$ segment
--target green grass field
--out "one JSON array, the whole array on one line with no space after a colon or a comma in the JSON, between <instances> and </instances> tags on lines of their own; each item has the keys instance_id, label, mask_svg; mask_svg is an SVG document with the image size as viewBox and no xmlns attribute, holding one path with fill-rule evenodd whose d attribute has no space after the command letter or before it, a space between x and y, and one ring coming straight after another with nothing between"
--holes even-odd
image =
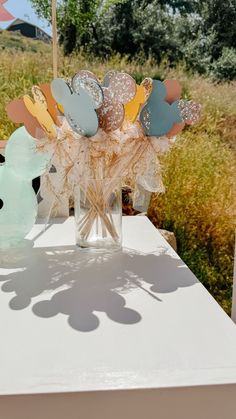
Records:
<instances>
[{"instance_id":1,"label":"green grass field","mask_svg":"<svg viewBox=\"0 0 236 419\"><path fill-rule=\"evenodd\" d=\"M183 68L171 69L164 62L160 67L150 60L143 65L118 56L108 61L101 61L80 55L67 58L60 55L60 76L69 77L79 69L88 67L100 77L111 68L123 69L133 75L138 81L147 76L158 78L178 78L182 84L184 96L200 102L203 106L203 115L200 123L196 126L186 128L177 139L176 144L168 155L162 158L163 174L166 191L164 195L153 196L149 211L149 216L155 225L175 232L178 245L178 252L182 258L227 312L230 313L233 271L234 233L236 226L236 83L215 85L208 80L186 73ZM30 91L32 85L52 79L51 54L50 46L34 41L30 41L17 35L7 33L3 31L0 35L0 83L1 89L0 112L0 139L7 139L16 127L8 120L4 107L10 100Z\"/></svg>"}]
</instances>

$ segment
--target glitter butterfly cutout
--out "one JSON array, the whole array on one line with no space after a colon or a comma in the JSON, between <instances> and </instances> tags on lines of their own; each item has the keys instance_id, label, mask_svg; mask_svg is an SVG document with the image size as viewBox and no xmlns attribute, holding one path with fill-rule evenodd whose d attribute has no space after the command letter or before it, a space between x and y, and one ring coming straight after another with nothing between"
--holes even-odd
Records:
<instances>
[{"instance_id":1,"label":"glitter butterfly cutout","mask_svg":"<svg viewBox=\"0 0 236 419\"><path fill-rule=\"evenodd\" d=\"M107 72L104 78L103 87L104 100L102 105L97 111L99 119L99 126L106 132L113 131L117 129L122 125L125 115L125 111L124 106L129 102L133 100L136 94L136 84L133 78L129 75L125 73L114 70Z\"/></svg>"},{"instance_id":2,"label":"glitter butterfly cutout","mask_svg":"<svg viewBox=\"0 0 236 419\"><path fill-rule=\"evenodd\" d=\"M184 122L173 124L172 128L166 135L169 139L175 136L184 129L185 124L191 125L196 123L200 119L201 113L201 105L192 101L189 101L180 99L182 89L180 85L177 80L168 79L164 81L166 89L167 94L165 100L170 104L174 102L175 100L179 100L179 105L180 111L183 121Z\"/></svg>"},{"instance_id":3,"label":"glitter butterfly cutout","mask_svg":"<svg viewBox=\"0 0 236 419\"><path fill-rule=\"evenodd\" d=\"M147 136L161 136L165 135L168 137L172 137L182 130L186 122L187 123L192 123L197 121L200 116L200 105L186 101L179 100L181 93L181 88L178 82L174 80L167 80L163 82L157 80L153 80L152 92L146 104L143 108L140 115L140 120Z\"/></svg>"},{"instance_id":4,"label":"glitter butterfly cutout","mask_svg":"<svg viewBox=\"0 0 236 419\"><path fill-rule=\"evenodd\" d=\"M74 131L81 135L89 137L95 135L98 129L98 117L95 110L100 104L103 99L102 90L97 82L93 79L87 79L86 82L80 80L77 74L72 80L71 87L62 79L58 78L53 80L51 84L52 93L54 98L63 109L66 120ZM100 97L100 100L97 98Z\"/></svg>"}]
</instances>

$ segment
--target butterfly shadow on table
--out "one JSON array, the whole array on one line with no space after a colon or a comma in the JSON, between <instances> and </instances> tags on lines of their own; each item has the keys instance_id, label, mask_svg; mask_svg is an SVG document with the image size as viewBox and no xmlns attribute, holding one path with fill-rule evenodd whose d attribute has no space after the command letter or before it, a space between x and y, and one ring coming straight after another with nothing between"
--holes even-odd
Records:
<instances>
[{"instance_id":1,"label":"butterfly shadow on table","mask_svg":"<svg viewBox=\"0 0 236 419\"><path fill-rule=\"evenodd\" d=\"M6 274L1 277L2 285L2 291L14 294L9 303L11 310L21 310L31 306L34 314L42 318L51 318L62 312L67 318L69 325L74 329L81 332L88 332L97 329L100 324L98 312L105 313L111 321L127 325L138 323L142 320L142 314L132 308L126 298L127 294L132 292L138 288L159 304L164 302L162 295L176 291L178 288L191 286L198 282L188 270L182 261L164 252L160 254L141 254L128 249L113 254L109 253L100 254L90 253L84 253L78 250L73 246L38 248L32 248L33 242L25 241L27 250L23 252L18 251L14 257L10 256L4 261L1 257L1 267L5 268ZM14 273L8 273L8 269L15 269Z\"/></svg>"}]
</instances>

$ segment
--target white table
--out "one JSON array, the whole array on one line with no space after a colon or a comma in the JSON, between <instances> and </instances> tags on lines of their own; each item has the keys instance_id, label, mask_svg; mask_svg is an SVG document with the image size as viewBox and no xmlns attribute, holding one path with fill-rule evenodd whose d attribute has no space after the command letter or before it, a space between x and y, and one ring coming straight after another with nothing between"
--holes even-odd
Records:
<instances>
[{"instance_id":1,"label":"white table","mask_svg":"<svg viewBox=\"0 0 236 419\"><path fill-rule=\"evenodd\" d=\"M36 225L28 237L35 241L26 240L22 249L0 255L0 406L0 419L105 419L232 419L236 417L236 329L234 324L152 225L146 217L125 217L123 221L124 231L124 251L111 255L81 254L74 245L73 218L58 221L42 233L42 225Z\"/></svg>"}]
</instances>

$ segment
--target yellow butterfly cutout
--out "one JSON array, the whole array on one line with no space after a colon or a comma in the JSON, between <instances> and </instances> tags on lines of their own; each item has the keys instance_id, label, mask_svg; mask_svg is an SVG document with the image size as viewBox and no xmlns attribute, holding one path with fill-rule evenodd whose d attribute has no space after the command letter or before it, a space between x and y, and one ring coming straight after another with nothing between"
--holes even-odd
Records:
<instances>
[{"instance_id":1,"label":"yellow butterfly cutout","mask_svg":"<svg viewBox=\"0 0 236 419\"><path fill-rule=\"evenodd\" d=\"M142 104L146 101L146 97L145 90L144 86L140 85L136 85L136 94L134 98L124 106L125 108L125 118L131 122L135 122L136 119L139 113L140 108Z\"/></svg>"},{"instance_id":2,"label":"yellow butterfly cutout","mask_svg":"<svg viewBox=\"0 0 236 419\"><path fill-rule=\"evenodd\" d=\"M58 103L57 102L57 107L59 111L63 114L64 114L64 109L62 105Z\"/></svg>"},{"instance_id":3,"label":"yellow butterfly cutout","mask_svg":"<svg viewBox=\"0 0 236 419\"><path fill-rule=\"evenodd\" d=\"M56 128L53 120L49 112L47 103L46 98L41 90L38 86L33 86L32 91L33 96L35 102L33 102L31 98L27 95L24 96L23 99L25 105L29 113L34 117L35 117L40 125L46 133L49 138L54 138L57 134Z\"/></svg>"}]
</instances>

